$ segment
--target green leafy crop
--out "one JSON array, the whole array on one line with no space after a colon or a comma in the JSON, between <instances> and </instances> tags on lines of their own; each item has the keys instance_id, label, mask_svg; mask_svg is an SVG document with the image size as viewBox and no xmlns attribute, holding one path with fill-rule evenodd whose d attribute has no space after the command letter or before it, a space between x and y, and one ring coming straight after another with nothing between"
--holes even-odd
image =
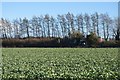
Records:
<instances>
[{"instance_id":1,"label":"green leafy crop","mask_svg":"<svg viewBox=\"0 0 120 80\"><path fill-rule=\"evenodd\" d=\"M96 48L98 49L92 48L3 48L2 52L3 60L2 59L3 63L2 70L3 68L2 76L3 80L7 79L16 80L37 80L60 79L65 79L69 80L73 79L84 80L116 80L120 79L120 76L118 64L118 49L116 48Z\"/></svg>"}]
</instances>

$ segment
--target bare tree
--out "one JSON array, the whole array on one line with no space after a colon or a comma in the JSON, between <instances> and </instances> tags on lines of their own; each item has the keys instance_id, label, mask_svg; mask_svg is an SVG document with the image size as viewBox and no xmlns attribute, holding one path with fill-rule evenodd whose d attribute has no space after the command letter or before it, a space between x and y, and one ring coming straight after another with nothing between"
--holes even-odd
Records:
<instances>
[{"instance_id":1,"label":"bare tree","mask_svg":"<svg viewBox=\"0 0 120 80\"><path fill-rule=\"evenodd\" d=\"M38 18L38 34L39 38L41 36L43 37L43 32L42 28L43 30L42 23L43 17L41 16L39 17ZM40 34L41 34L41 35L40 35Z\"/></svg>"},{"instance_id":2,"label":"bare tree","mask_svg":"<svg viewBox=\"0 0 120 80\"><path fill-rule=\"evenodd\" d=\"M64 18L64 15L58 15L58 17L57 18L59 23L61 27L62 32L62 36L65 37L67 33L67 29L68 29L70 28L67 28L65 16ZM69 30L68 31L69 34Z\"/></svg>"},{"instance_id":3,"label":"bare tree","mask_svg":"<svg viewBox=\"0 0 120 80\"><path fill-rule=\"evenodd\" d=\"M47 28L47 36L50 37L50 17L47 13L44 18Z\"/></svg>"},{"instance_id":4,"label":"bare tree","mask_svg":"<svg viewBox=\"0 0 120 80\"><path fill-rule=\"evenodd\" d=\"M32 28L32 32L34 37L38 37L39 35L39 28L38 17L34 16L31 21L32 26L31 30Z\"/></svg>"},{"instance_id":5,"label":"bare tree","mask_svg":"<svg viewBox=\"0 0 120 80\"><path fill-rule=\"evenodd\" d=\"M53 37L55 37L55 19L51 16L50 22L51 24L52 36Z\"/></svg>"},{"instance_id":6,"label":"bare tree","mask_svg":"<svg viewBox=\"0 0 120 80\"><path fill-rule=\"evenodd\" d=\"M35 16L31 19L28 20L27 18L21 19L22 18L13 20L13 22L2 18L0 22L3 25L0 25L0 29L1 33L0 36L3 38L15 38L13 37L21 38L28 37L28 38L32 35L34 37L53 37L66 37L64 36L70 37L70 34L74 33L77 28L77 31L83 34L83 35L87 35L91 32L93 32L97 34L97 36L102 36L107 40L112 36L114 35L114 38L116 38L116 40L119 40L120 30L119 26L120 22L118 19L114 20L107 14L100 14L100 16L97 12L93 14L90 16L89 14L85 13L84 16L81 14L77 14L79 15L75 16L71 13L68 12L67 14L59 15L58 14L57 18L56 18L47 14L43 16L42 15L37 17L38 16ZM101 32L102 31L104 32Z\"/></svg>"},{"instance_id":7,"label":"bare tree","mask_svg":"<svg viewBox=\"0 0 120 80\"><path fill-rule=\"evenodd\" d=\"M119 18L115 18L114 21L113 32L113 36L116 40L120 40L120 19Z\"/></svg>"},{"instance_id":8,"label":"bare tree","mask_svg":"<svg viewBox=\"0 0 120 80\"><path fill-rule=\"evenodd\" d=\"M92 28L93 26L92 31L92 32L96 33L96 18L95 14L92 14L91 16L92 24Z\"/></svg>"},{"instance_id":9,"label":"bare tree","mask_svg":"<svg viewBox=\"0 0 120 80\"><path fill-rule=\"evenodd\" d=\"M24 18L23 21L23 27L25 27L26 35L27 33L27 38L29 38L30 37L29 32L29 22L27 18Z\"/></svg>"},{"instance_id":10,"label":"bare tree","mask_svg":"<svg viewBox=\"0 0 120 80\"><path fill-rule=\"evenodd\" d=\"M15 39L16 38L20 38L20 33L23 31L20 31L20 26L21 28L20 23L17 19L13 21L14 34Z\"/></svg>"},{"instance_id":11,"label":"bare tree","mask_svg":"<svg viewBox=\"0 0 120 80\"><path fill-rule=\"evenodd\" d=\"M11 22L10 21L5 19L5 23L6 29L7 33L6 31L7 34L7 38L12 38L12 29Z\"/></svg>"},{"instance_id":12,"label":"bare tree","mask_svg":"<svg viewBox=\"0 0 120 80\"><path fill-rule=\"evenodd\" d=\"M86 13L84 17L84 19L86 27L86 33L87 35L91 32L90 28L91 30L90 18L90 16Z\"/></svg>"},{"instance_id":13,"label":"bare tree","mask_svg":"<svg viewBox=\"0 0 120 80\"><path fill-rule=\"evenodd\" d=\"M81 34L84 34L84 26L83 28L84 24L84 19L82 14L78 15L76 17L76 23L78 27L78 31L83 33Z\"/></svg>"},{"instance_id":14,"label":"bare tree","mask_svg":"<svg viewBox=\"0 0 120 80\"><path fill-rule=\"evenodd\" d=\"M46 37L46 30L45 25L45 21L43 16L41 16L42 20L42 27L43 37Z\"/></svg>"},{"instance_id":15,"label":"bare tree","mask_svg":"<svg viewBox=\"0 0 120 80\"><path fill-rule=\"evenodd\" d=\"M107 41L110 35L110 30L112 21L108 14L106 14L106 20L105 18L106 24L106 39Z\"/></svg>"},{"instance_id":16,"label":"bare tree","mask_svg":"<svg viewBox=\"0 0 120 80\"><path fill-rule=\"evenodd\" d=\"M56 34L55 32L56 36L54 37L60 37L60 32L58 22L57 21L55 22Z\"/></svg>"},{"instance_id":17,"label":"bare tree","mask_svg":"<svg viewBox=\"0 0 120 80\"><path fill-rule=\"evenodd\" d=\"M74 15L68 12L66 15L67 22L68 28L68 34L73 33L74 33L75 29L74 24Z\"/></svg>"},{"instance_id":18,"label":"bare tree","mask_svg":"<svg viewBox=\"0 0 120 80\"><path fill-rule=\"evenodd\" d=\"M97 34L99 37L99 16L97 12L95 14L96 18L96 22Z\"/></svg>"},{"instance_id":19,"label":"bare tree","mask_svg":"<svg viewBox=\"0 0 120 80\"><path fill-rule=\"evenodd\" d=\"M23 21L20 17L19 20L17 22L19 25L20 33L19 33L21 38L24 38L26 33L25 29L26 31L26 29L23 24Z\"/></svg>"},{"instance_id":20,"label":"bare tree","mask_svg":"<svg viewBox=\"0 0 120 80\"><path fill-rule=\"evenodd\" d=\"M111 27L112 20L111 19L108 14L102 14L100 15L101 19L101 22L103 27L104 39L107 40L108 40L110 33L109 35L109 30Z\"/></svg>"},{"instance_id":21,"label":"bare tree","mask_svg":"<svg viewBox=\"0 0 120 80\"><path fill-rule=\"evenodd\" d=\"M0 38L2 38L2 19L0 19Z\"/></svg>"},{"instance_id":22,"label":"bare tree","mask_svg":"<svg viewBox=\"0 0 120 80\"><path fill-rule=\"evenodd\" d=\"M2 38L7 38L7 30L6 23L5 19L1 18L1 20L2 26L1 24L2 30Z\"/></svg>"}]
</instances>

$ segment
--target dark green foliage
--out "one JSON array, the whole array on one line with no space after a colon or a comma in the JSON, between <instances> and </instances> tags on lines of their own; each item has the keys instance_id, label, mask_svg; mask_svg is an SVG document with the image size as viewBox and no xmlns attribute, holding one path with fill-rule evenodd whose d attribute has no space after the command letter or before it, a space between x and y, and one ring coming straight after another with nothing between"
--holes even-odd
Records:
<instances>
[{"instance_id":1,"label":"dark green foliage","mask_svg":"<svg viewBox=\"0 0 120 80\"><path fill-rule=\"evenodd\" d=\"M58 42L57 39L53 38L26 38L24 39L3 39L2 42L2 46L5 47L57 47L58 45L57 46Z\"/></svg>"},{"instance_id":2,"label":"dark green foliage","mask_svg":"<svg viewBox=\"0 0 120 80\"><path fill-rule=\"evenodd\" d=\"M83 34L78 31L74 31L76 32L73 32L70 36L72 42L70 42L74 44L72 45L79 46L80 42L80 39L81 41L84 37Z\"/></svg>"},{"instance_id":3,"label":"dark green foliage","mask_svg":"<svg viewBox=\"0 0 120 80\"><path fill-rule=\"evenodd\" d=\"M3 80L58 80L64 79L62 80L119 80L120 78L120 76L118 62L119 57L118 56L118 49L116 48L96 48L98 49L92 48L3 48L2 51L3 60L3 64L2 68L3 70L3 74L2 76Z\"/></svg>"},{"instance_id":4,"label":"dark green foliage","mask_svg":"<svg viewBox=\"0 0 120 80\"><path fill-rule=\"evenodd\" d=\"M95 33L91 32L88 36L87 34L86 42L87 40L87 45L91 47L97 47L97 46L99 42L99 40L97 39L99 39L97 35Z\"/></svg>"},{"instance_id":5,"label":"dark green foliage","mask_svg":"<svg viewBox=\"0 0 120 80\"><path fill-rule=\"evenodd\" d=\"M120 41L114 41L116 40L111 41L107 41L99 42L98 37L94 35L88 35L86 39L83 37L83 39L81 34L79 34L79 38L77 35L77 37L73 37L69 38L68 37L62 38L32 38L16 39L4 39L0 40L2 41L2 47L83 47L81 46L88 47L120 47ZM86 42L85 43L87 42L87 44L83 45L82 43ZM78 34L73 34L76 35Z\"/></svg>"},{"instance_id":6,"label":"dark green foliage","mask_svg":"<svg viewBox=\"0 0 120 80\"><path fill-rule=\"evenodd\" d=\"M72 38L77 39L81 39L79 40L83 39L83 34L78 31L73 32L70 36Z\"/></svg>"},{"instance_id":7,"label":"dark green foliage","mask_svg":"<svg viewBox=\"0 0 120 80\"><path fill-rule=\"evenodd\" d=\"M119 47L120 45L120 41L107 41L100 43L100 47Z\"/></svg>"}]
</instances>

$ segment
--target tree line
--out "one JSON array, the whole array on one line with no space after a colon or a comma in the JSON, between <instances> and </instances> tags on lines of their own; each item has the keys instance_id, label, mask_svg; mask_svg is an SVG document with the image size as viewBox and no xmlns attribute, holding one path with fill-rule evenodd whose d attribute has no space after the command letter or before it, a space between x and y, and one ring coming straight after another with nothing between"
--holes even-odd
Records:
<instances>
[{"instance_id":1,"label":"tree line","mask_svg":"<svg viewBox=\"0 0 120 80\"><path fill-rule=\"evenodd\" d=\"M110 38L116 39L115 38L119 39L120 31L118 18L117 17L113 19L107 13L103 14L98 14L96 11L94 14L90 15L86 13L85 14L81 14L75 15L73 13L69 13L69 11L67 14L59 15L58 14L56 18L52 16L51 16L48 14L39 16L35 16L31 19L27 19L26 17L22 19L23 18L16 19L12 21L6 20L8 19L1 18L1 24L0 29L1 35L0 33L0 38L23 38L28 37L26 38L35 37L70 37L70 33L71 34L75 32L79 32L86 36L92 32L96 33L97 36L102 37L107 40Z\"/></svg>"}]
</instances>

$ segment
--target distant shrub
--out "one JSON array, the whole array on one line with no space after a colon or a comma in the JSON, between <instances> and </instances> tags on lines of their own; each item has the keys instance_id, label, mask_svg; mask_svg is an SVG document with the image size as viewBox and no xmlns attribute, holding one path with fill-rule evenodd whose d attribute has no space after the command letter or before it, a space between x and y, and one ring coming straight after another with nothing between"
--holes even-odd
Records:
<instances>
[{"instance_id":1,"label":"distant shrub","mask_svg":"<svg viewBox=\"0 0 120 80\"><path fill-rule=\"evenodd\" d=\"M120 41L105 41L101 43L101 47L120 47Z\"/></svg>"},{"instance_id":2,"label":"distant shrub","mask_svg":"<svg viewBox=\"0 0 120 80\"><path fill-rule=\"evenodd\" d=\"M78 46L80 43L80 39L81 41L84 37L83 34L78 31L73 32L70 36L70 38L73 43L74 44L76 45L74 46Z\"/></svg>"},{"instance_id":3,"label":"distant shrub","mask_svg":"<svg viewBox=\"0 0 120 80\"><path fill-rule=\"evenodd\" d=\"M27 38L23 39L3 39L2 42L2 46L5 47L44 47L48 46L49 47L53 46L57 46L57 41L55 39L51 38L32 38L28 39L30 38Z\"/></svg>"},{"instance_id":4,"label":"distant shrub","mask_svg":"<svg viewBox=\"0 0 120 80\"><path fill-rule=\"evenodd\" d=\"M117 40L111 41L106 41L100 42L98 36L97 38L96 34L92 33L89 35L88 35L86 39L81 35L83 34L79 34L75 33L71 35L76 35L78 36L74 36L70 38L69 37L61 38L33 38L17 39L4 39L0 40L2 41L2 47L81 47L83 46L79 43L83 41L84 42L88 44L85 44L85 47L120 47L120 41L115 41Z\"/></svg>"},{"instance_id":5,"label":"distant shrub","mask_svg":"<svg viewBox=\"0 0 120 80\"><path fill-rule=\"evenodd\" d=\"M78 39L76 38L81 39L83 38L83 34L78 31L73 32L70 36L71 38L75 38Z\"/></svg>"},{"instance_id":6,"label":"distant shrub","mask_svg":"<svg viewBox=\"0 0 120 80\"><path fill-rule=\"evenodd\" d=\"M99 42L99 38L95 33L91 32L88 36L87 34L86 42L87 40L87 45L90 47L97 47Z\"/></svg>"}]
</instances>

